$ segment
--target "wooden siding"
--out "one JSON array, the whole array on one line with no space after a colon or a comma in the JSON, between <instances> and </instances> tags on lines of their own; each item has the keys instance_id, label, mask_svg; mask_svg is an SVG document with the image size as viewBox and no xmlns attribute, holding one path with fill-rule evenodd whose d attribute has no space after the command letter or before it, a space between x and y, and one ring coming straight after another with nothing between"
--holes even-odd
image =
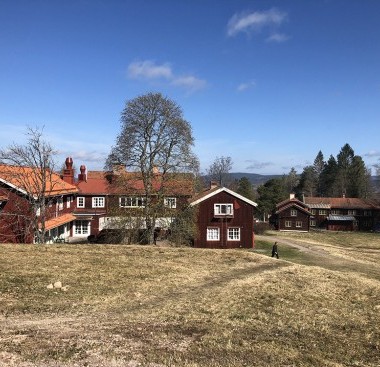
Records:
<instances>
[{"instance_id":1,"label":"wooden siding","mask_svg":"<svg viewBox=\"0 0 380 367\"><path fill-rule=\"evenodd\" d=\"M295 207L291 207L282 211L278 214L277 225L277 229L280 230L303 231L309 231L309 215L303 211L299 210ZM291 213L295 210L297 215L292 217ZM298 227L297 225L298 222Z\"/></svg>"},{"instance_id":2,"label":"wooden siding","mask_svg":"<svg viewBox=\"0 0 380 367\"><path fill-rule=\"evenodd\" d=\"M199 203L198 216L198 236L194 242L194 247L211 248L253 248L253 227L254 207L238 198L226 192L223 191ZM215 217L214 212L214 204L233 204L233 216L221 217ZM207 227L219 228L219 236L220 236L218 241L213 241L207 240ZM240 240L233 241L228 239L228 228L240 228Z\"/></svg>"}]
</instances>

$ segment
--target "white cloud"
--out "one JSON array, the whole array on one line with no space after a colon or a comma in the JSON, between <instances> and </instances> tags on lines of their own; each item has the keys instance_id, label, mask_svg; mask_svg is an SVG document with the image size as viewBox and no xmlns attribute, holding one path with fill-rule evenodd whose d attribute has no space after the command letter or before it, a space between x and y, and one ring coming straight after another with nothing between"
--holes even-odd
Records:
<instances>
[{"instance_id":1,"label":"white cloud","mask_svg":"<svg viewBox=\"0 0 380 367\"><path fill-rule=\"evenodd\" d=\"M167 63L160 65L158 65L151 61L148 60L144 61L140 61L131 63L128 67L128 76L131 78L158 79L156 78L172 79L172 71L170 65Z\"/></svg>"},{"instance_id":2,"label":"white cloud","mask_svg":"<svg viewBox=\"0 0 380 367\"><path fill-rule=\"evenodd\" d=\"M248 170L253 170L262 169L266 168L270 166L272 166L275 164L272 162L263 162L255 160L248 160L247 162L251 163L245 168Z\"/></svg>"},{"instance_id":3,"label":"white cloud","mask_svg":"<svg viewBox=\"0 0 380 367\"><path fill-rule=\"evenodd\" d=\"M184 88L189 91L194 91L202 89L207 85L206 81L196 77L192 75L182 75L174 73L169 63L157 64L149 60L145 60L131 63L128 67L128 77L134 79L143 79L148 80L159 79L169 81L171 85Z\"/></svg>"},{"instance_id":4,"label":"white cloud","mask_svg":"<svg viewBox=\"0 0 380 367\"><path fill-rule=\"evenodd\" d=\"M273 27L279 27L283 22L287 20L287 13L286 13L275 8L265 11L259 11L248 13L242 13L233 15L229 21L227 27L227 32L228 36L233 36L241 32L245 32L249 33L253 31L257 32L268 26Z\"/></svg>"},{"instance_id":5,"label":"white cloud","mask_svg":"<svg viewBox=\"0 0 380 367\"><path fill-rule=\"evenodd\" d=\"M290 37L284 34L279 33L275 33L273 34L267 38L267 41L270 42L274 42L281 43L287 41L289 38Z\"/></svg>"},{"instance_id":6,"label":"white cloud","mask_svg":"<svg viewBox=\"0 0 380 367\"><path fill-rule=\"evenodd\" d=\"M181 76L183 77L178 77L174 79L173 78L172 84L176 86L184 87L185 88L192 91L203 89L206 85L207 84L205 80L199 79L193 76Z\"/></svg>"},{"instance_id":7,"label":"white cloud","mask_svg":"<svg viewBox=\"0 0 380 367\"><path fill-rule=\"evenodd\" d=\"M367 157L378 157L380 156L380 152L376 150L372 150L370 151L363 156Z\"/></svg>"},{"instance_id":8,"label":"white cloud","mask_svg":"<svg viewBox=\"0 0 380 367\"><path fill-rule=\"evenodd\" d=\"M242 83L237 87L237 91L239 92L242 92L255 86L256 86L256 83L253 81L251 81L246 83Z\"/></svg>"}]
</instances>

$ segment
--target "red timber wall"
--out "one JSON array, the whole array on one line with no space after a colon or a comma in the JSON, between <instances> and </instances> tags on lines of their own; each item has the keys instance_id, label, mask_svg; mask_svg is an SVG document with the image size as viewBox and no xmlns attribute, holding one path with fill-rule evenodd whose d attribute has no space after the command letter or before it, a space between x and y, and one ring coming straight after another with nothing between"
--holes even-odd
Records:
<instances>
[{"instance_id":1,"label":"red timber wall","mask_svg":"<svg viewBox=\"0 0 380 367\"><path fill-rule=\"evenodd\" d=\"M207 248L253 248L254 246L253 220L254 212L254 207L226 192L221 192L205 200L198 204L198 235L194 242L194 247ZM214 215L214 204L233 204L233 217L224 218L216 217ZM219 227L219 241L207 241L207 227ZM240 228L240 241L232 241L227 239L228 229L231 227Z\"/></svg>"}]
</instances>

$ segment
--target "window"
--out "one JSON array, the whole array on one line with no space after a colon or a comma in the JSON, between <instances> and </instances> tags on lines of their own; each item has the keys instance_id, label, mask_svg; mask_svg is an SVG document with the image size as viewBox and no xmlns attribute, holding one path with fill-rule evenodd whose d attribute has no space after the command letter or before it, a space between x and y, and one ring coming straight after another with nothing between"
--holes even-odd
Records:
<instances>
[{"instance_id":1,"label":"window","mask_svg":"<svg viewBox=\"0 0 380 367\"><path fill-rule=\"evenodd\" d=\"M295 209L291 209L291 215L292 217L296 217L297 215L297 210Z\"/></svg>"},{"instance_id":2,"label":"window","mask_svg":"<svg viewBox=\"0 0 380 367\"><path fill-rule=\"evenodd\" d=\"M292 227L292 222L290 221L285 221L285 227L290 228L288 227Z\"/></svg>"},{"instance_id":3,"label":"window","mask_svg":"<svg viewBox=\"0 0 380 367\"><path fill-rule=\"evenodd\" d=\"M214 215L233 215L233 204L214 204Z\"/></svg>"},{"instance_id":4,"label":"window","mask_svg":"<svg viewBox=\"0 0 380 367\"><path fill-rule=\"evenodd\" d=\"M371 216L372 214L373 213L369 210L364 210L364 211L363 215L366 216Z\"/></svg>"},{"instance_id":5,"label":"window","mask_svg":"<svg viewBox=\"0 0 380 367\"><path fill-rule=\"evenodd\" d=\"M303 224L303 222L301 221L296 221L296 228L302 228Z\"/></svg>"},{"instance_id":6,"label":"window","mask_svg":"<svg viewBox=\"0 0 380 367\"><path fill-rule=\"evenodd\" d=\"M239 241L240 239L240 228L228 228L228 237L227 237L229 241Z\"/></svg>"},{"instance_id":7,"label":"window","mask_svg":"<svg viewBox=\"0 0 380 367\"><path fill-rule=\"evenodd\" d=\"M75 227L74 231L75 235L80 235L78 236L84 235L82 236L89 235L90 231L90 223L89 221L81 220L76 220L74 223L74 227Z\"/></svg>"},{"instance_id":8,"label":"window","mask_svg":"<svg viewBox=\"0 0 380 367\"><path fill-rule=\"evenodd\" d=\"M336 209L333 209L331 212L331 214L335 215L339 215L340 214L340 210Z\"/></svg>"},{"instance_id":9,"label":"window","mask_svg":"<svg viewBox=\"0 0 380 367\"><path fill-rule=\"evenodd\" d=\"M77 197L77 207L80 208L84 208L85 206L85 198L83 197Z\"/></svg>"},{"instance_id":10,"label":"window","mask_svg":"<svg viewBox=\"0 0 380 367\"><path fill-rule=\"evenodd\" d=\"M207 240L210 241L218 241L219 239L219 228L214 227L211 227L207 228Z\"/></svg>"},{"instance_id":11,"label":"window","mask_svg":"<svg viewBox=\"0 0 380 367\"><path fill-rule=\"evenodd\" d=\"M348 210L348 215L356 215L356 210Z\"/></svg>"},{"instance_id":12,"label":"window","mask_svg":"<svg viewBox=\"0 0 380 367\"><path fill-rule=\"evenodd\" d=\"M316 214L316 209L311 209L311 214L314 215Z\"/></svg>"},{"instance_id":13,"label":"window","mask_svg":"<svg viewBox=\"0 0 380 367\"><path fill-rule=\"evenodd\" d=\"M145 205L145 199L141 197L120 197L119 199L119 203L120 207L144 207Z\"/></svg>"},{"instance_id":14,"label":"window","mask_svg":"<svg viewBox=\"0 0 380 367\"><path fill-rule=\"evenodd\" d=\"M327 214L326 210L319 210L319 215L326 215Z\"/></svg>"},{"instance_id":15,"label":"window","mask_svg":"<svg viewBox=\"0 0 380 367\"><path fill-rule=\"evenodd\" d=\"M172 208L176 208L176 198L174 197L169 197L164 199L164 205L167 207Z\"/></svg>"},{"instance_id":16,"label":"window","mask_svg":"<svg viewBox=\"0 0 380 367\"><path fill-rule=\"evenodd\" d=\"M314 220L310 220L310 225L311 227L315 227L316 225L316 221Z\"/></svg>"},{"instance_id":17,"label":"window","mask_svg":"<svg viewBox=\"0 0 380 367\"><path fill-rule=\"evenodd\" d=\"M95 208L104 208L105 204L105 202L104 197L93 197L92 200L92 207Z\"/></svg>"},{"instance_id":18,"label":"window","mask_svg":"<svg viewBox=\"0 0 380 367\"><path fill-rule=\"evenodd\" d=\"M71 207L72 197L72 196L68 197L66 199L66 204L67 208L70 208Z\"/></svg>"},{"instance_id":19,"label":"window","mask_svg":"<svg viewBox=\"0 0 380 367\"><path fill-rule=\"evenodd\" d=\"M61 197L57 199L57 204L58 210L63 210L63 198Z\"/></svg>"}]
</instances>

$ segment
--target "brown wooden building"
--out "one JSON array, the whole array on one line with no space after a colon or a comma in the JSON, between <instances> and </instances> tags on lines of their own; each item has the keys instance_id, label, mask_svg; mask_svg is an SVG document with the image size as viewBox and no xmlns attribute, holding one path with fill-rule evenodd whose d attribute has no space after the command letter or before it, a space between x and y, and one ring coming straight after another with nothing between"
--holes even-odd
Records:
<instances>
[{"instance_id":1,"label":"brown wooden building","mask_svg":"<svg viewBox=\"0 0 380 367\"><path fill-rule=\"evenodd\" d=\"M254 248L254 211L257 204L254 202L224 187L212 187L193 199L190 205L198 207L197 219L198 235L194 242L194 247L213 248Z\"/></svg>"},{"instance_id":2,"label":"brown wooden building","mask_svg":"<svg viewBox=\"0 0 380 367\"><path fill-rule=\"evenodd\" d=\"M282 231L309 231L310 216L309 207L302 202L294 197L294 195L291 195L290 198L277 204L275 213L271 219L276 229Z\"/></svg>"}]
</instances>

